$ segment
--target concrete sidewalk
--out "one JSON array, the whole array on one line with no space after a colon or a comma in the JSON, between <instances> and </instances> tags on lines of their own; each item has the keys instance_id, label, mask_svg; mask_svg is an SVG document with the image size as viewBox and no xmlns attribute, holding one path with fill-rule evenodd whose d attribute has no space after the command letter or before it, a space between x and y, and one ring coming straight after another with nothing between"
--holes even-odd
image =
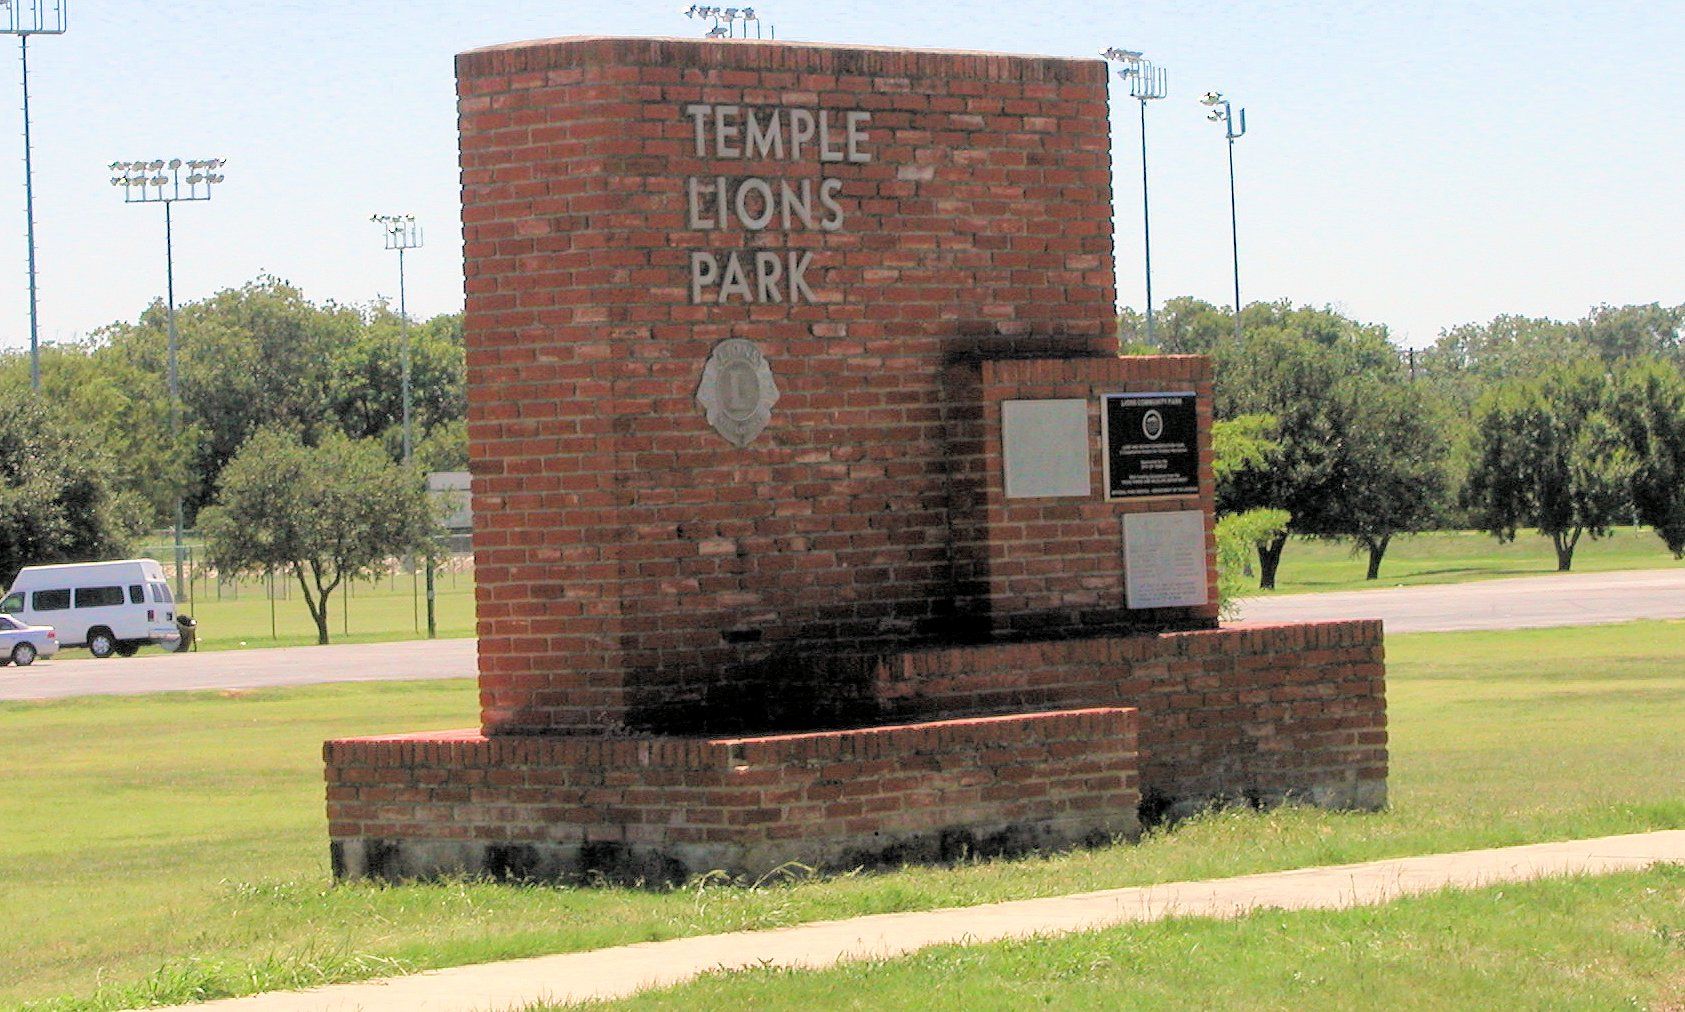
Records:
<instances>
[{"instance_id":1,"label":"concrete sidewalk","mask_svg":"<svg viewBox=\"0 0 1685 1012\"><path fill-rule=\"evenodd\" d=\"M820 968L844 961L904 954L933 945L1068 933L1174 916L1236 917L1261 908L1333 909L1372 904L1449 887L1474 887L1566 874L1596 874L1639 869L1660 863L1685 863L1685 829L1633 835L1386 860L1194 882L1172 883L970 907L871 916L762 931L739 932L629 945L600 950L438 970L397 978L181 1006L180 1010L258 1012L337 1010L377 1012L510 1009L541 1000L560 1002L625 996L644 989L678 983L712 970L771 966Z\"/></svg>"}]
</instances>

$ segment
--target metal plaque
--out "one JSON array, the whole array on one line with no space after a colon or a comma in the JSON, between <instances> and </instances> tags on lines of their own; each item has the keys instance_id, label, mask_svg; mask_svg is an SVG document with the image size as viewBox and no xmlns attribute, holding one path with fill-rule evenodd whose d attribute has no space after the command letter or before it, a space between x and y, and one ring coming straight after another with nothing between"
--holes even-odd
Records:
<instances>
[{"instance_id":1,"label":"metal plaque","mask_svg":"<svg viewBox=\"0 0 1685 1012\"><path fill-rule=\"evenodd\" d=\"M1208 603L1205 515L1201 510L1159 513L1131 514L1123 517L1126 593L1126 602L1129 609L1200 606Z\"/></svg>"},{"instance_id":2,"label":"metal plaque","mask_svg":"<svg viewBox=\"0 0 1685 1012\"><path fill-rule=\"evenodd\" d=\"M1199 488L1197 402L1194 391L1145 393L1104 394L1102 411L1105 446L1105 478L1107 499L1198 495Z\"/></svg>"},{"instance_id":3,"label":"metal plaque","mask_svg":"<svg viewBox=\"0 0 1685 1012\"><path fill-rule=\"evenodd\" d=\"M754 342L746 339L729 339L716 345L704 367L696 399L703 408L707 422L732 444L740 448L745 447L758 436L770 421L770 414L780 395L765 357Z\"/></svg>"}]
</instances>

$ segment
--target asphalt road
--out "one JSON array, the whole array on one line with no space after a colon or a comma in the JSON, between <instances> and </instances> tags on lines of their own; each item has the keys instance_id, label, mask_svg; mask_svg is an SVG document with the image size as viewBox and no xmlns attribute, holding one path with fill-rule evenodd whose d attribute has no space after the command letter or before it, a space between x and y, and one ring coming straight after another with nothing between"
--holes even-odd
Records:
<instances>
[{"instance_id":1,"label":"asphalt road","mask_svg":"<svg viewBox=\"0 0 1685 1012\"><path fill-rule=\"evenodd\" d=\"M1306 621L1380 617L1392 633L1600 624L1644 618L1685 618L1685 569L1590 574L1568 574L1458 584L1254 598L1243 601L1242 620L1256 622ZM459 639L175 654L146 652L137 657L94 660L78 649L27 668L0 667L0 700L38 699L107 694L137 694L164 691L254 688L332 682L474 677L477 671L474 640Z\"/></svg>"},{"instance_id":2,"label":"asphalt road","mask_svg":"<svg viewBox=\"0 0 1685 1012\"><path fill-rule=\"evenodd\" d=\"M40 660L28 668L0 667L0 700L59 698L87 695L136 694L164 691L255 688L319 683L476 677L477 671L474 639L450 639L170 654L147 650L132 658L91 659L85 650L66 650L62 659Z\"/></svg>"},{"instance_id":3,"label":"asphalt road","mask_svg":"<svg viewBox=\"0 0 1685 1012\"><path fill-rule=\"evenodd\" d=\"M1564 574L1455 584L1251 598L1242 602L1241 619L1258 622L1308 621L1380 617L1389 633L1524 628L1601 624L1641 619L1685 618L1685 568L1585 574Z\"/></svg>"}]
</instances>

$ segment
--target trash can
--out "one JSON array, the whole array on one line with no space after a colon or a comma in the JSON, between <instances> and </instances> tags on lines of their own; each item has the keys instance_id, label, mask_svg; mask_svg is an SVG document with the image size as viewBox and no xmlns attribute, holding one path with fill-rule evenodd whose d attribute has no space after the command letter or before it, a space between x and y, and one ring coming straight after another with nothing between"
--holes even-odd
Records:
<instances>
[{"instance_id":1,"label":"trash can","mask_svg":"<svg viewBox=\"0 0 1685 1012\"><path fill-rule=\"evenodd\" d=\"M196 648L196 633L197 621L186 615L178 615L176 622L180 636L175 647L175 652L183 652Z\"/></svg>"}]
</instances>

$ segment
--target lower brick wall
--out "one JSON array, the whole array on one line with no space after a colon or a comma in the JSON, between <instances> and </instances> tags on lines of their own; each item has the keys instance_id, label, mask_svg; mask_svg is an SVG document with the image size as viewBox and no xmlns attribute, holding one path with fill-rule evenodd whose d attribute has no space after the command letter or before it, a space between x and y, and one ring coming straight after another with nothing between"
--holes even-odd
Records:
<instances>
[{"instance_id":1,"label":"lower brick wall","mask_svg":"<svg viewBox=\"0 0 1685 1012\"><path fill-rule=\"evenodd\" d=\"M832 732L738 738L493 737L465 731L336 740L326 743L329 824L336 876L400 878L458 872L521 878L574 878L599 873L621 880L668 881L715 869L758 875L792 860L819 867L951 858L970 853L1012 853L1137 834L1137 713L1120 707L948 720Z\"/></svg>"},{"instance_id":2,"label":"lower brick wall","mask_svg":"<svg viewBox=\"0 0 1685 1012\"><path fill-rule=\"evenodd\" d=\"M1215 630L928 649L881 658L870 675L882 719L944 719L972 714L1072 707L1126 706L1140 711L1141 784L1145 817L1189 814L1214 800L1268 804L1291 798L1332 808L1377 809L1385 805L1387 768L1384 648L1379 620L1277 625L1238 625Z\"/></svg>"}]
</instances>

